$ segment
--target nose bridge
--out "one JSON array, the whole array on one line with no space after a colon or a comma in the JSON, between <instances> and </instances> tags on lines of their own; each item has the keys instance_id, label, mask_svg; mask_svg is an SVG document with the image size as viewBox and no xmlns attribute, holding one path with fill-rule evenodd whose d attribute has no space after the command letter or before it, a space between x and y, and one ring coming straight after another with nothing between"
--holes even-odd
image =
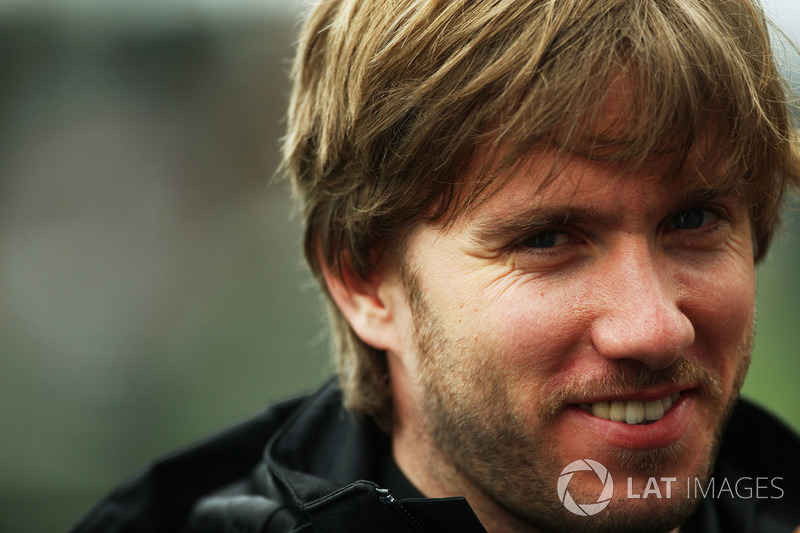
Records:
<instances>
[{"instance_id":1,"label":"nose bridge","mask_svg":"<svg viewBox=\"0 0 800 533\"><path fill-rule=\"evenodd\" d=\"M630 238L603 260L607 263L602 271L604 301L600 306L600 311L593 329L593 343L600 354L610 359L636 359L653 368L664 368L673 362L694 340L694 329L691 322L681 309L677 287L667 258L658 254L656 249L645 239Z\"/></svg>"}]
</instances>

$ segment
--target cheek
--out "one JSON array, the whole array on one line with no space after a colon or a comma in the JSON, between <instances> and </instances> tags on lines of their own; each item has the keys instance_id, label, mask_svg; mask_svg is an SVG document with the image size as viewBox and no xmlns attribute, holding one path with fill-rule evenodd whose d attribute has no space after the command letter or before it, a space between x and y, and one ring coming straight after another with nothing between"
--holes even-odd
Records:
<instances>
[{"instance_id":1,"label":"cheek","mask_svg":"<svg viewBox=\"0 0 800 533\"><path fill-rule=\"evenodd\" d=\"M688 296L684 308L695 329L695 337L694 356L706 359L706 363L721 373L726 381L732 380L740 362L748 356L752 337L755 309L755 292L754 269L751 263L741 261L727 267L696 274L688 280L687 291Z\"/></svg>"},{"instance_id":2,"label":"cheek","mask_svg":"<svg viewBox=\"0 0 800 533\"><path fill-rule=\"evenodd\" d=\"M695 314L694 321L705 329L713 331L715 335L738 337L735 333L743 331L743 326L752 322L754 314L755 290L755 272L752 262L730 260L715 267L692 273L683 276L683 284L687 302L687 314Z\"/></svg>"},{"instance_id":3,"label":"cheek","mask_svg":"<svg viewBox=\"0 0 800 533\"><path fill-rule=\"evenodd\" d=\"M566 370L573 359L572 355L589 329L590 320L581 300L562 288L547 287L543 284L520 283L516 285L507 286L501 291L484 290L482 298L477 298L464 305L457 324L461 334L462 344L475 347L490 358L497 372L508 375L510 380L525 380L534 386L560 372Z\"/></svg>"}]
</instances>

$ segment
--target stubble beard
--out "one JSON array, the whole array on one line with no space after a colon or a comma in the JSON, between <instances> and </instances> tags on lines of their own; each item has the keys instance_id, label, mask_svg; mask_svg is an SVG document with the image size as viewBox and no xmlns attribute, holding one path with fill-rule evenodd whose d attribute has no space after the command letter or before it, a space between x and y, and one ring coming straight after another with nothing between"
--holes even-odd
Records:
<instances>
[{"instance_id":1,"label":"stubble beard","mask_svg":"<svg viewBox=\"0 0 800 533\"><path fill-rule=\"evenodd\" d=\"M449 476L467 483L497 507L530 527L531 531L574 532L641 532L670 531L687 520L699 504L699 500L681 497L670 500L667 505L646 509L632 509L623 503L591 517L579 517L567 511L557 497L556 482L563 467L553 444L545 437L529 430L527 423L516 416L513 401L503 384L503 375L493 363L500 354L486 353L469 353L446 335L437 316L428 306L418 282L413 276L405 276L405 282L413 315L418 353L425 429L440 454L449 463L444 468ZM677 379L687 372L702 383L705 394L717 402L723 395L716 378L680 357L673 366L657 371L641 369L635 372L626 367L603 384L591 386L608 391L662 383ZM731 397L721 412L707 454L709 460L693 475L705 485L712 472L723 431L735 404L749 364L751 337L743 343ZM616 459L626 470L655 476L662 466L680 459L681 449L678 444L664 448L641 451L619 450ZM544 428L569 402L569 390L562 390L543 399L538 422ZM587 385L573 384L575 391L583 390ZM470 364L459 364L466 359Z\"/></svg>"}]
</instances>

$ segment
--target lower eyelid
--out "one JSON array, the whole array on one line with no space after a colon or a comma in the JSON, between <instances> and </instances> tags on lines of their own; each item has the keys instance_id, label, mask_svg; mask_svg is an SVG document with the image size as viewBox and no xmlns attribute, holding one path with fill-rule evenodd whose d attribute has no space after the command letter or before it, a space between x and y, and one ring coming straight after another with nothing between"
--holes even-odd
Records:
<instances>
[{"instance_id":1,"label":"lower eyelid","mask_svg":"<svg viewBox=\"0 0 800 533\"><path fill-rule=\"evenodd\" d=\"M726 236L729 231L730 225L728 221L720 216L715 221L694 230L675 230L674 240L681 246L695 246L700 248L711 247L726 240Z\"/></svg>"}]
</instances>

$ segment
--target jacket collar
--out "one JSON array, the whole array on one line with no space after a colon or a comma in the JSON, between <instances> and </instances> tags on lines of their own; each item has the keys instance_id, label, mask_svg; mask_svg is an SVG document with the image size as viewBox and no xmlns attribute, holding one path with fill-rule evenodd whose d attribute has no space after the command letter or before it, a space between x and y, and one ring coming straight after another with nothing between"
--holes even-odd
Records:
<instances>
[{"instance_id":1,"label":"jacket collar","mask_svg":"<svg viewBox=\"0 0 800 533\"><path fill-rule=\"evenodd\" d=\"M298 503L309 503L358 480L375 478L382 454L389 452L389 439L367 418L344 409L341 402L341 392L333 382L329 382L316 394L307 399L268 444L265 453L265 461L272 472L290 488Z\"/></svg>"},{"instance_id":2,"label":"jacket collar","mask_svg":"<svg viewBox=\"0 0 800 533\"><path fill-rule=\"evenodd\" d=\"M412 527L401 531L458 531L466 533L485 531L464 498L427 499L423 498L394 499L390 489L379 486L382 465L391 454L390 439L368 418L348 411L342 407L341 392L334 382L329 382L316 394L308 398L269 443L265 451L265 463L292 501L311 516L316 531L324 531L330 520L341 520L341 515L349 506L358 511L361 520L368 515L377 520L392 515L395 523L400 515L405 515L406 525Z\"/></svg>"}]
</instances>

